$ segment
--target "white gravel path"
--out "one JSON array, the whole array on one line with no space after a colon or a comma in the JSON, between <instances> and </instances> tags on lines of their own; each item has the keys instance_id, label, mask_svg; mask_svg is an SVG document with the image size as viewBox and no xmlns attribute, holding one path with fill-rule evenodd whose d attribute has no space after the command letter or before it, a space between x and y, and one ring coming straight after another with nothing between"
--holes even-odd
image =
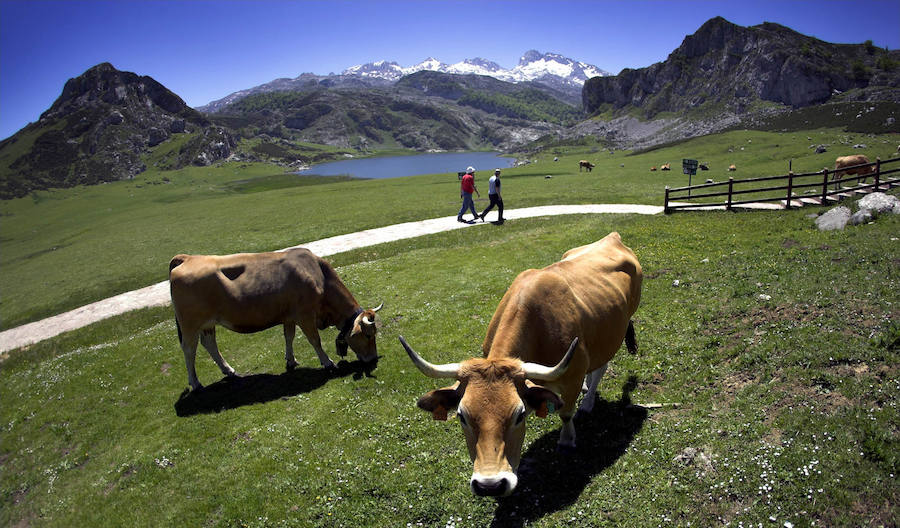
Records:
<instances>
[{"instance_id":1,"label":"white gravel path","mask_svg":"<svg viewBox=\"0 0 900 528\"><path fill-rule=\"evenodd\" d=\"M150 286L111 297L58 315L0 332L0 356L5 353L105 319L139 309L170 304L170 297L168 280ZM460 223L452 216L404 223L342 235L298 245L292 247L306 247L315 254L323 257L359 248L402 239L410 238L463 228L485 225L480 222L475 224ZM507 220L544 216L575 214L600 214L609 213L655 215L663 212L663 206L623 204L588 204L584 205L568 205L546 206L507 210L503 214ZM496 218L496 212L492 211L488 218Z\"/></svg>"}]
</instances>

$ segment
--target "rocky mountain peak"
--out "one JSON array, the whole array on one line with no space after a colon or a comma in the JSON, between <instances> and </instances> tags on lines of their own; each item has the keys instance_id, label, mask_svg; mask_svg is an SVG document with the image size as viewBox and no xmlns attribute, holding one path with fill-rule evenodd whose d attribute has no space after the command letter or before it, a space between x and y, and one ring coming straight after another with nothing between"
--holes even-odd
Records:
<instances>
[{"instance_id":1,"label":"rocky mountain peak","mask_svg":"<svg viewBox=\"0 0 900 528\"><path fill-rule=\"evenodd\" d=\"M719 16L704 23L694 34L686 36L681 45L673 52L688 57L696 57L701 56L715 49L723 49L727 43L736 41L735 37L742 31L747 29L736 25Z\"/></svg>"},{"instance_id":2,"label":"rocky mountain peak","mask_svg":"<svg viewBox=\"0 0 900 528\"><path fill-rule=\"evenodd\" d=\"M519 65L526 65L537 60L540 60L543 56L543 54L536 50L531 49L525 52L519 61Z\"/></svg>"},{"instance_id":3,"label":"rocky mountain peak","mask_svg":"<svg viewBox=\"0 0 900 528\"><path fill-rule=\"evenodd\" d=\"M499 72L502 68L498 63L479 57L472 59L465 59L463 63L470 65L479 67L491 72Z\"/></svg>"},{"instance_id":4,"label":"rocky mountain peak","mask_svg":"<svg viewBox=\"0 0 900 528\"><path fill-rule=\"evenodd\" d=\"M648 117L667 111L680 112L704 106L741 115L757 101L766 101L796 108L823 103L838 94L853 90L857 97L867 98L869 94L894 92L900 85L900 69L893 67L900 58L900 51L867 53L865 45L830 44L771 22L745 28L717 16L704 23L694 34L686 36L681 45L670 54L666 61L636 70L625 69L617 76L590 79L584 86L582 101L587 112L592 113L604 108L618 109L627 106L641 108Z\"/></svg>"},{"instance_id":5,"label":"rocky mountain peak","mask_svg":"<svg viewBox=\"0 0 900 528\"><path fill-rule=\"evenodd\" d=\"M181 98L150 77L137 75L131 72L117 70L111 63L104 62L89 69L79 76L68 80L65 84L61 95L41 117L41 119L62 117L88 106L104 105L125 106L136 104L155 106L168 113L175 114L193 121L202 122L203 118L198 113L187 106Z\"/></svg>"},{"instance_id":6,"label":"rocky mountain peak","mask_svg":"<svg viewBox=\"0 0 900 528\"><path fill-rule=\"evenodd\" d=\"M151 77L120 70L105 62L90 68L81 75L66 81L60 96L36 123L28 125L0 145L0 198L20 196L32 190L94 183L131 178L146 169L142 155L174 135L188 133L195 134L179 152L178 157L167 162L173 167L195 164L207 164L230 154L235 142L225 130L211 125L199 112L187 106L182 99ZM34 145L22 155L7 147L21 140Z\"/></svg>"}]
</instances>

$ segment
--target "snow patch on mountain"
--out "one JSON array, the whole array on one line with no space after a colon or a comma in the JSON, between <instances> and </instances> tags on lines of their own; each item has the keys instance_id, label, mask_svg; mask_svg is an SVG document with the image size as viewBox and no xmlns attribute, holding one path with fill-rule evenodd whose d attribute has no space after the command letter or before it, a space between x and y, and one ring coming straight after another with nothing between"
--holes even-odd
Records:
<instances>
[{"instance_id":1,"label":"snow patch on mountain","mask_svg":"<svg viewBox=\"0 0 900 528\"><path fill-rule=\"evenodd\" d=\"M395 62L379 61L350 67L343 71L343 75L354 75L370 78L381 78L393 82L404 76L425 70L456 74L470 74L490 76L508 82L548 81L580 87L587 79L597 76L607 76L611 74L593 65L571 59L555 53L541 53L535 50L530 50L521 57L518 65L511 69L505 69L495 62L481 58L468 59L449 65L431 57L415 65L404 68Z\"/></svg>"}]
</instances>

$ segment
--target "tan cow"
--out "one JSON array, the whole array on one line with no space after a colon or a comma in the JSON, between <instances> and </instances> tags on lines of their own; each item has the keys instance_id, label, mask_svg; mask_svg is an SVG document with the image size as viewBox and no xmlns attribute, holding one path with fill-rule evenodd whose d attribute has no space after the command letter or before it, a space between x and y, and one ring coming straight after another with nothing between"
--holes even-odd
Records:
<instances>
[{"instance_id":1,"label":"tan cow","mask_svg":"<svg viewBox=\"0 0 900 528\"><path fill-rule=\"evenodd\" d=\"M664 171L670 171L670 163L666 163L661 166L661 170Z\"/></svg>"},{"instance_id":2,"label":"tan cow","mask_svg":"<svg viewBox=\"0 0 900 528\"><path fill-rule=\"evenodd\" d=\"M581 172L582 168L586 168L590 173L592 170L595 166L594 164L586 160L580 160L579 163L579 172Z\"/></svg>"},{"instance_id":3,"label":"tan cow","mask_svg":"<svg viewBox=\"0 0 900 528\"><path fill-rule=\"evenodd\" d=\"M865 165L870 163L869 159L864 155L858 154L854 155L844 156L836 158L835 167L835 172L833 173L832 180L839 180L844 178L848 175L857 175L861 177L856 180L860 183L864 183L869 175L874 175L877 170L876 165L858 166Z\"/></svg>"},{"instance_id":4,"label":"tan cow","mask_svg":"<svg viewBox=\"0 0 900 528\"><path fill-rule=\"evenodd\" d=\"M597 242L567 251L561 261L539 270L527 270L519 274L502 299L492 318L482 347L484 356L446 365L434 365L421 358L401 336L400 341L415 365L428 377L457 379L452 386L432 391L420 398L417 405L432 414L434 419L447 420L447 411L456 409L475 468L469 484L475 494L486 496L509 495L515 488L525 430L525 418L532 410L542 417L558 408L563 425L558 444L562 448L575 448L575 431L573 421L576 400L584 384L588 390L579 409L590 413L594 404L597 386L611 359L625 339L629 351L636 352L637 346L631 321L640 301L642 269L633 252L621 242L619 234L614 232Z\"/></svg>"},{"instance_id":5,"label":"tan cow","mask_svg":"<svg viewBox=\"0 0 900 528\"><path fill-rule=\"evenodd\" d=\"M292 369L296 367L292 344L298 325L316 352L323 368L332 369L336 367L322 348L318 331L334 325L340 332L336 341L337 354L345 356L349 345L363 362L372 362L377 358L375 314L381 307L365 310L361 308L329 263L303 247L283 252L234 254L225 256L177 255L170 262L169 280L179 339L185 358L189 384L193 390L202 388L195 371L195 357L198 341L205 347L225 376L236 376L235 371L224 359L218 349L215 336L216 324L241 333L252 333L283 324L286 368Z\"/></svg>"},{"instance_id":6,"label":"tan cow","mask_svg":"<svg viewBox=\"0 0 900 528\"><path fill-rule=\"evenodd\" d=\"M734 164L730 164L727 170L730 172L736 171L736 166Z\"/></svg>"}]
</instances>

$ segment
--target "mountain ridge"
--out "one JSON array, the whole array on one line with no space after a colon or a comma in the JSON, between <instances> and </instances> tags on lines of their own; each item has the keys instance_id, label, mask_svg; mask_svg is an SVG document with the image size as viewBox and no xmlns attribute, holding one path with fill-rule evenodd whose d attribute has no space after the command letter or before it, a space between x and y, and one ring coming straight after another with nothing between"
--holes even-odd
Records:
<instances>
[{"instance_id":1,"label":"mountain ridge","mask_svg":"<svg viewBox=\"0 0 900 528\"><path fill-rule=\"evenodd\" d=\"M304 73L294 78L282 78L237 92L195 108L204 113L215 113L246 96L259 93L313 88L312 83L325 84L329 87L381 87L391 85L405 76L422 71L437 71L442 73L482 75L513 83L535 82L564 94L567 101L577 103L581 97L581 87L587 79L597 75L603 76L611 74L595 66L553 53L541 53L535 50L529 50L521 57L517 66L511 69L505 69L495 62L479 57L464 60L453 64L447 64L431 56L412 66L404 67L393 61L381 60L353 66L344 69L341 74L318 75L313 73Z\"/></svg>"},{"instance_id":2,"label":"mountain ridge","mask_svg":"<svg viewBox=\"0 0 900 528\"><path fill-rule=\"evenodd\" d=\"M720 16L706 22L693 34L686 36L681 45L670 53L666 60L641 69L625 69L616 76L592 78L584 84L581 103L588 114L628 107L641 109L649 119L662 112L681 112L715 104L740 115L759 101L799 108L825 102L850 90L865 91L871 87L900 88L900 51L886 51L868 44L832 44L797 32L787 27L769 22L749 27L735 25ZM893 100L900 101L900 95L894 95Z\"/></svg>"}]
</instances>

